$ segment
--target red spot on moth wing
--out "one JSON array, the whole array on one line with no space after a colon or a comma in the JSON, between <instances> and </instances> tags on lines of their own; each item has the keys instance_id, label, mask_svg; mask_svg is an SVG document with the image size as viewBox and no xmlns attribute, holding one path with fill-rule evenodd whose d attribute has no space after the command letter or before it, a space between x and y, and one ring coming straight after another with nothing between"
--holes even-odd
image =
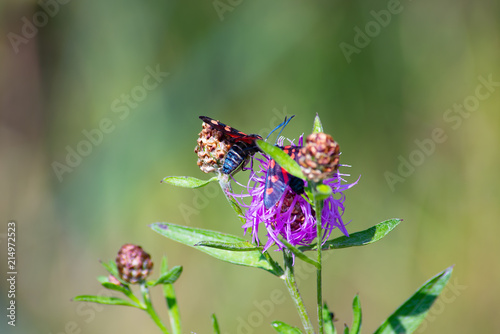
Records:
<instances>
[{"instance_id":1,"label":"red spot on moth wing","mask_svg":"<svg viewBox=\"0 0 500 334\"><path fill-rule=\"evenodd\" d=\"M273 193L274 189L272 188L267 188L266 190L266 194L269 195Z\"/></svg>"},{"instance_id":2,"label":"red spot on moth wing","mask_svg":"<svg viewBox=\"0 0 500 334\"><path fill-rule=\"evenodd\" d=\"M271 160L270 163L270 167L268 168L274 168L276 164L275 160Z\"/></svg>"},{"instance_id":3,"label":"red spot on moth wing","mask_svg":"<svg viewBox=\"0 0 500 334\"><path fill-rule=\"evenodd\" d=\"M287 171L285 169L281 168L281 171L283 178L285 184L288 184L289 179L289 175Z\"/></svg>"},{"instance_id":4,"label":"red spot on moth wing","mask_svg":"<svg viewBox=\"0 0 500 334\"><path fill-rule=\"evenodd\" d=\"M272 176L271 177L271 182L273 183L277 182L279 178L277 177L279 176L274 175Z\"/></svg>"}]
</instances>

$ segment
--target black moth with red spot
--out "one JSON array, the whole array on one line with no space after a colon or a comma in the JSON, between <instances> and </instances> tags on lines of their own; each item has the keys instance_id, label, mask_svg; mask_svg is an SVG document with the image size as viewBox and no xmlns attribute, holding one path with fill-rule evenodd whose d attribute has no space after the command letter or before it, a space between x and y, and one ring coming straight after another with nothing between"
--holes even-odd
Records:
<instances>
[{"instance_id":1,"label":"black moth with red spot","mask_svg":"<svg viewBox=\"0 0 500 334\"><path fill-rule=\"evenodd\" d=\"M299 195L304 193L304 181L301 179L290 174L283 168L274 161L276 160L270 159L266 179L264 198L264 204L266 209L273 207L279 201L288 185L289 185L292 191ZM298 161L299 154L301 147L297 146L287 145L289 146L279 147L292 158L296 161Z\"/></svg>"},{"instance_id":2,"label":"black moth with red spot","mask_svg":"<svg viewBox=\"0 0 500 334\"><path fill-rule=\"evenodd\" d=\"M260 150L255 142L258 139L263 139L259 134L246 134L232 127L206 116L200 116L198 117L206 123L225 134L229 141L233 143L227 154L221 171L224 174L231 174L241 166L244 165L251 156Z\"/></svg>"}]
</instances>

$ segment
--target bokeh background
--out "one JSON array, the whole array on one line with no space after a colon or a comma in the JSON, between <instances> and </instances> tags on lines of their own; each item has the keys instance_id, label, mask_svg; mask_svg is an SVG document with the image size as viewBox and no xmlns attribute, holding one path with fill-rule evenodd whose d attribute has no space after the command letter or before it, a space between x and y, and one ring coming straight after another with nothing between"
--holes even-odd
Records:
<instances>
[{"instance_id":1,"label":"bokeh background","mask_svg":"<svg viewBox=\"0 0 500 334\"><path fill-rule=\"evenodd\" d=\"M211 116L248 133L266 133L286 115L297 115L283 133L292 138L311 131L314 114L319 113L325 129L340 143L343 163L351 164L349 182L361 177L359 184L347 192L345 219L351 233L396 216L405 221L383 241L366 247L337 251L328 258L324 277L325 298L337 318L338 330L351 321L351 299L359 292L362 304L364 333L373 332L385 318L426 280L452 264L456 266L445 298L435 306L421 333L500 333L497 317L500 292L499 196L500 88L500 5L498 1L318 1L104 1L54 0L46 2L3 0L0 5L0 174L1 267L5 273L7 221L17 221L17 327L8 327L5 315L0 323L1 333L159 333L145 313L124 307L94 307L69 301L77 294L98 294L103 290L94 277L105 274L98 261L112 259L123 243L140 243L158 263L161 255L168 255L170 265L184 265L184 271L176 286L185 333L211 333L211 313L217 313L223 333L273 333L269 323L277 319L300 326L290 298L264 314L258 308L276 289L287 293L281 281L263 271L223 263L195 250L163 238L147 227L157 220L242 235L240 224L217 187L193 191L159 184L164 175L185 175L207 178L196 166L195 143L201 124L198 115ZM314 275L303 275L299 283L312 316L314 312ZM86 147L87 134L103 127L108 131L94 137L96 143ZM8 303L6 280L0 280L2 311ZM70 167L66 160L71 149L86 152L79 162L74 156ZM441 129L446 139L430 144L434 129ZM164 304L158 290L154 300L166 321ZM418 162L412 171L400 167L402 159ZM466 103L471 111L455 112L453 106ZM159 73L157 82L146 77L150 71ZM428 143L424 154L415 141ZM249 329L241 327L243 322L255 325ZM360 33L370 29L365 39Z\"/></svg>"}]
</instances>

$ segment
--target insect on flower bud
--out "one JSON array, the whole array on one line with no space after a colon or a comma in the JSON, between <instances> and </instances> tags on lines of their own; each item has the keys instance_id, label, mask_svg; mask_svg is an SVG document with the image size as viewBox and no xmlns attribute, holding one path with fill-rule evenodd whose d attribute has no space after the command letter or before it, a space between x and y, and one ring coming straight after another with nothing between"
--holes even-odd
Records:
<instances>
[{"instance_id":1,"label":"insect on flower bud","mask_svg":"<svg viewBox=\"0 0 500 334\"><path fill-rule=\"evenodd\" d=\"M120 249L116 258L116 263L120 277L126 282L134 284L144 281L151 273L153 266L150 255L147 253L139 246L131 244L125 244Z\"/></svg>"},{"instance_id":2,"label":"insect on flower bud","mask_svg":"<svg viewBox=\"0 0 500 334\"><path fill-rule=\"evenodd\" d=\"M305 146L301 149L299 161L303 172L308 179L317 182L332 176L337 171L339 162L339 146L330 135L320 132L322 133L313 133L307 137Z\"/></svg>"},{"instance_id":3,"label":"insect on flower bud","mask_svg":"<svg viewBox=\"0 0 500 334\"><path fill-rule=\"evenodd\" d=\"M232 145L232 144L226 137L223 132L218 130L206 123L202 124L203 129L199 134L197 145L193 151L198 154L198 159L197 163L201 170L206 173L214 172L223 166L225 157Z\"/></svg>"}]
</instances>

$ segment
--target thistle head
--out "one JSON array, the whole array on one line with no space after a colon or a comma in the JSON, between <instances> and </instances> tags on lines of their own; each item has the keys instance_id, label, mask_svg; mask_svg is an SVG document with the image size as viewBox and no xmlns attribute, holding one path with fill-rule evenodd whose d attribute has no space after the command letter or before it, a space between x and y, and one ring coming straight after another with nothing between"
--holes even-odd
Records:
<instances>
[{"instance_id":1,"label":"thistle head","mask_svg":"<svg viewBox=\"0 0 500 334\"><path fill-rule=\"evenodd\" d=\"M299 163L307 179L317 182L324 179L331 177L338 169L340 149L336 141L329 135L322 132L314 133L307 137L305 146L301 149L300 153Z\"/></svg>"},{"instance_id":2,"label":"thistle head","mask_svg":"<svg viewBox=\"0 0 500 334\"><path fill-rule=\"evenodd\" d=\"M153 267L153 263L149 254L146 252L139 246L131 244L125 244L120 249L116 258L116 263L121 279L128 283L136 284L145 280L151 273Z\"/></svg>"},{"instance_id":3,"label":"thistle head","mask_svg":"<svg viewBox=\"0 0 500 334\"><path fill-rule=\"evenodd\" d=\"M223 132L218 130L204 122L202 125L202 130L199 134L199 138L197 140L197 145L194 150L198 157L197 163L201 170L206 173L215 172L223 166L225 157L232 145L232 144L224 134Z\"/></svg>"}]
</instances>

